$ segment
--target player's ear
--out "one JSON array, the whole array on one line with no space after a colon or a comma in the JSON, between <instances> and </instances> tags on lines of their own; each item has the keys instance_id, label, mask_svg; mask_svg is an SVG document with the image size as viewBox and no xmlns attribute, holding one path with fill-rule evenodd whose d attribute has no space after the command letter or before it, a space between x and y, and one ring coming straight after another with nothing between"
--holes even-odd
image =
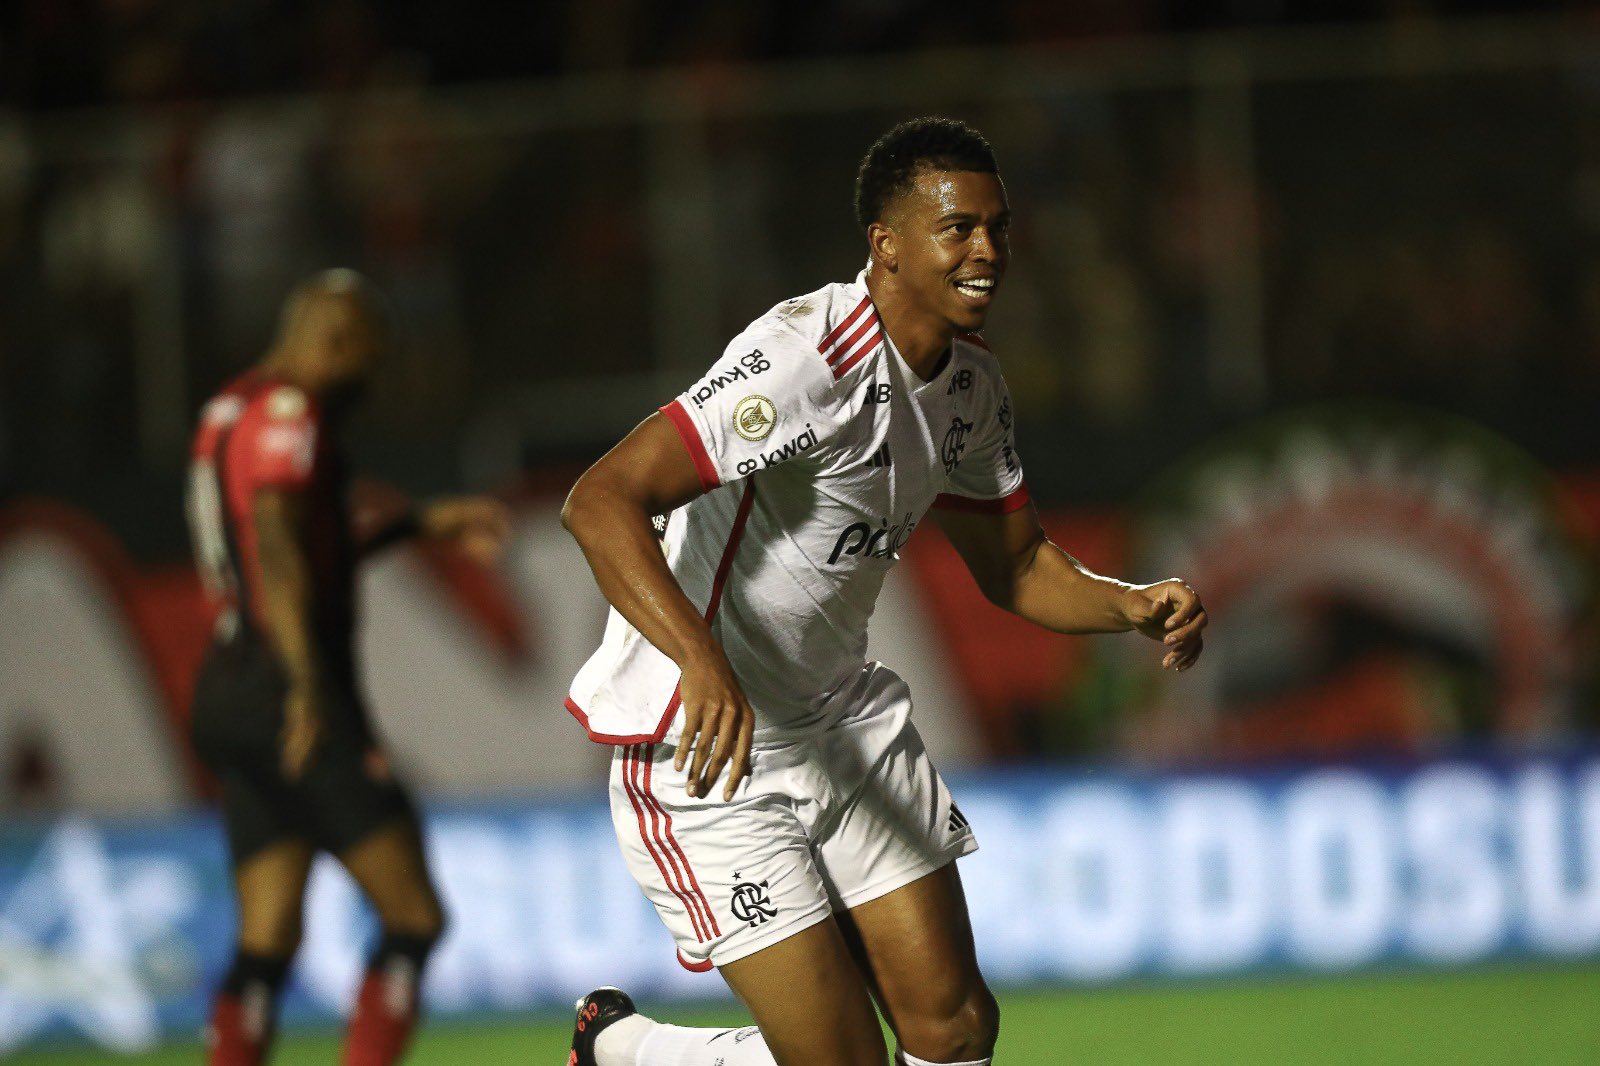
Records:
<instances>
[{"instance_id":1,"label":"player's ear","mask_svg":"<svg viewBox=\"0 0 1600 1066\"><path fill-rule=\"evenodd\" d=\"M895 232L885 224L881 221L871 223L867 230L870 255L887 270L894 271L897 266L898 259Z\"/></svg>"}]
</instances>

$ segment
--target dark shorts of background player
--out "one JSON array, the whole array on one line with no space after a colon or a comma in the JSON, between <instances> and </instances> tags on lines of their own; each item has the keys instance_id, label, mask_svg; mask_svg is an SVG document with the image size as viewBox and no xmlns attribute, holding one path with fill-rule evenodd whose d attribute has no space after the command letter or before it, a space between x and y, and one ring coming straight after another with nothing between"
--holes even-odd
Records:
<instances>
[{"instance_id":1,"label":"dark shorts of background player","mask_svg":"<svg viewBox=\"0 0 1600 1066\"><path fill-rule=\"evenodd\" d=\"M281 770L279 741L287 683L274 653L247 631L229 642L212 645L197 680L190 731L198 754L219 781L221 810L232 861L236 868L268 845L288 838L301 838L337 855L392 822L416 819L415 808L375 743L354 677L330 685L326 698L324 735L303 775L290 781Z\"/></svg>"}]
</instances>

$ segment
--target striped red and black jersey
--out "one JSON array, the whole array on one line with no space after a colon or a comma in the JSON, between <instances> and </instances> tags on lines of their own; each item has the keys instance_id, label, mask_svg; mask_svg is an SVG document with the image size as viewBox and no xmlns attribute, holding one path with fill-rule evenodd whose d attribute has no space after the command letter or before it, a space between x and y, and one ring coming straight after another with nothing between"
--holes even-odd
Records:
<instances>
[{"instance_id":1,"label":"striped red and black jersey","mask_svg":"<svg viewBox=\"0 0 1600 1066\"><path fill-rule=\"evenodd\" d=\"M261 562L253 509L256 495L267 490L303 495L306 515L303 546L312 572L314 637L328 665L351 664L355 611L355 552L347 500L347 477L335 427L313 397L298 388L251 371L230 383L203 407L192 448L188 495L188 515L195 557L204 583L219 612L218 637L228 638L238 631L270 641L260 606Z\"/></svg>"}]
</instances>

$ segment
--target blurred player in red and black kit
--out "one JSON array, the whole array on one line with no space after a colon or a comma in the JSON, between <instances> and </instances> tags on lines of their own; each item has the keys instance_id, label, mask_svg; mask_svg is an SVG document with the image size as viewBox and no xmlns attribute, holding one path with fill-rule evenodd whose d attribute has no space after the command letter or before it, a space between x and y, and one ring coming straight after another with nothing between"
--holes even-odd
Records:
<instances>
[{"instance_id":1,"label":"blurred player in red and black kit","mask_svg":"<svg viewBox=\"0 0 1600 1066\"><path fill-rule=\"evenodd\" d=\"M193 455L189 502L190 524L200 571L221 608L214 641L197 680L192 727L196 748L218 780L238 899L238 950L214 1004L209 1061L217 1066L263 1063L271 1048L278 995L299 942L304 888L315 851L326 850L340 860L375 908L382 930L349 1024L344 1062L353 1066L379 1066L399 1061L417 1019L420 975L444 924L443 910L427 869L416 811L391 770L369 724L354 649L356 568L363 555L411 535L451 539L485 562L497 556L509 526L504 506L489 498L465 497L435 502L361 539L353 529L338 438L342 419L373 375L384 344L384 322L365 280L350 271L329 271L304 282L288 299L274 347L257 366L227 386L202 412Z\"/></svg>"}]
</instances>

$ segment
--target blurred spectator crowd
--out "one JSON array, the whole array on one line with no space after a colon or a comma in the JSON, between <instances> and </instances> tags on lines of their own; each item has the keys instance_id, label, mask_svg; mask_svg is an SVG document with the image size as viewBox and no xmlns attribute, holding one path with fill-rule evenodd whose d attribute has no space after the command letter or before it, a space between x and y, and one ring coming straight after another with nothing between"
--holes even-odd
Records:
<instances>
[{"instance_id":1,"label":"blurred spectator crowd","mask_svg":"<svg viewBox=\"0 0 1600 1066\"><path fill-rule=\"evenodd\" d=\"M18 0L0 14L0 191L0 493L40 492L90 505L141 552L182 551L177 497L185 429L197 403L262 349L284 288L307 269L348 262L372 274L393 303L401 345L359 442L365 464L419 490L460 480L464 448L536 419L548 389L592 383L596 410L613 401L609 383L632 373L683 383L715 353L704 349L780 298L855 273L863 256L849 217L849 186L860 151L907 106L800 104L769 114L742 105L766 85L759 70L719 62L844 56L840 77L871 76L879 56L930 47L1028 45L1062 42L1061 78L1041 77L1037 92L931 92L924 107L972 119L996 142L1018 217L1014 270L992 330L1022 410L1022 447L1037 494L1054 503L1125 500L1197 440L1245 418L1300 403L1352 396L1391 397L1471 416L1558 467L1594 466L1600 455L1584 417L1600 383L1600 65L1575 61L1569 35L1550 33L1549 59L1373 73L1346 36L1356 76L1245 80L1233 114L1249 135L1207 116L1206 85L1187 76L1071 76L1073 62L1110 37L1364 17L1374 38L1442 16L1507 10L1491 3L1015 3L989 7L890 0L865 5L618 0L522 5ZM646 102L595 117L506 119L527 87L559 85L558 76L689 63L690 110L653 118ZM565 415L560 433L529 433L500 468L582 461L612 436L612 422ZM1586 4L1566 8L1572 36L1589 33Z\"/></svg>"},{"instance_id":2,"label":"blurred spectator crowd","mask_svg":"<svg viewBox=\"0 0 1600 1066\"><path fill-rule=\"evenodd\" d=\"M1069 4L1032 0L975 5L942 0L669 0L547 0L518 4L500 0L227 0L13 0L0 8L0 92L6 101L29 109L111 103L142 104L265 93L348 90L365 85L398 57L425 64L434 83L551 76L589 70L669 64L888 53L921 49L1077 40L1118 35L1341 22L1407 22L1449 16L1550 10L1589 14L1594 6L1582 0L1097 0Z\"/></svg>"}]
</instances>

